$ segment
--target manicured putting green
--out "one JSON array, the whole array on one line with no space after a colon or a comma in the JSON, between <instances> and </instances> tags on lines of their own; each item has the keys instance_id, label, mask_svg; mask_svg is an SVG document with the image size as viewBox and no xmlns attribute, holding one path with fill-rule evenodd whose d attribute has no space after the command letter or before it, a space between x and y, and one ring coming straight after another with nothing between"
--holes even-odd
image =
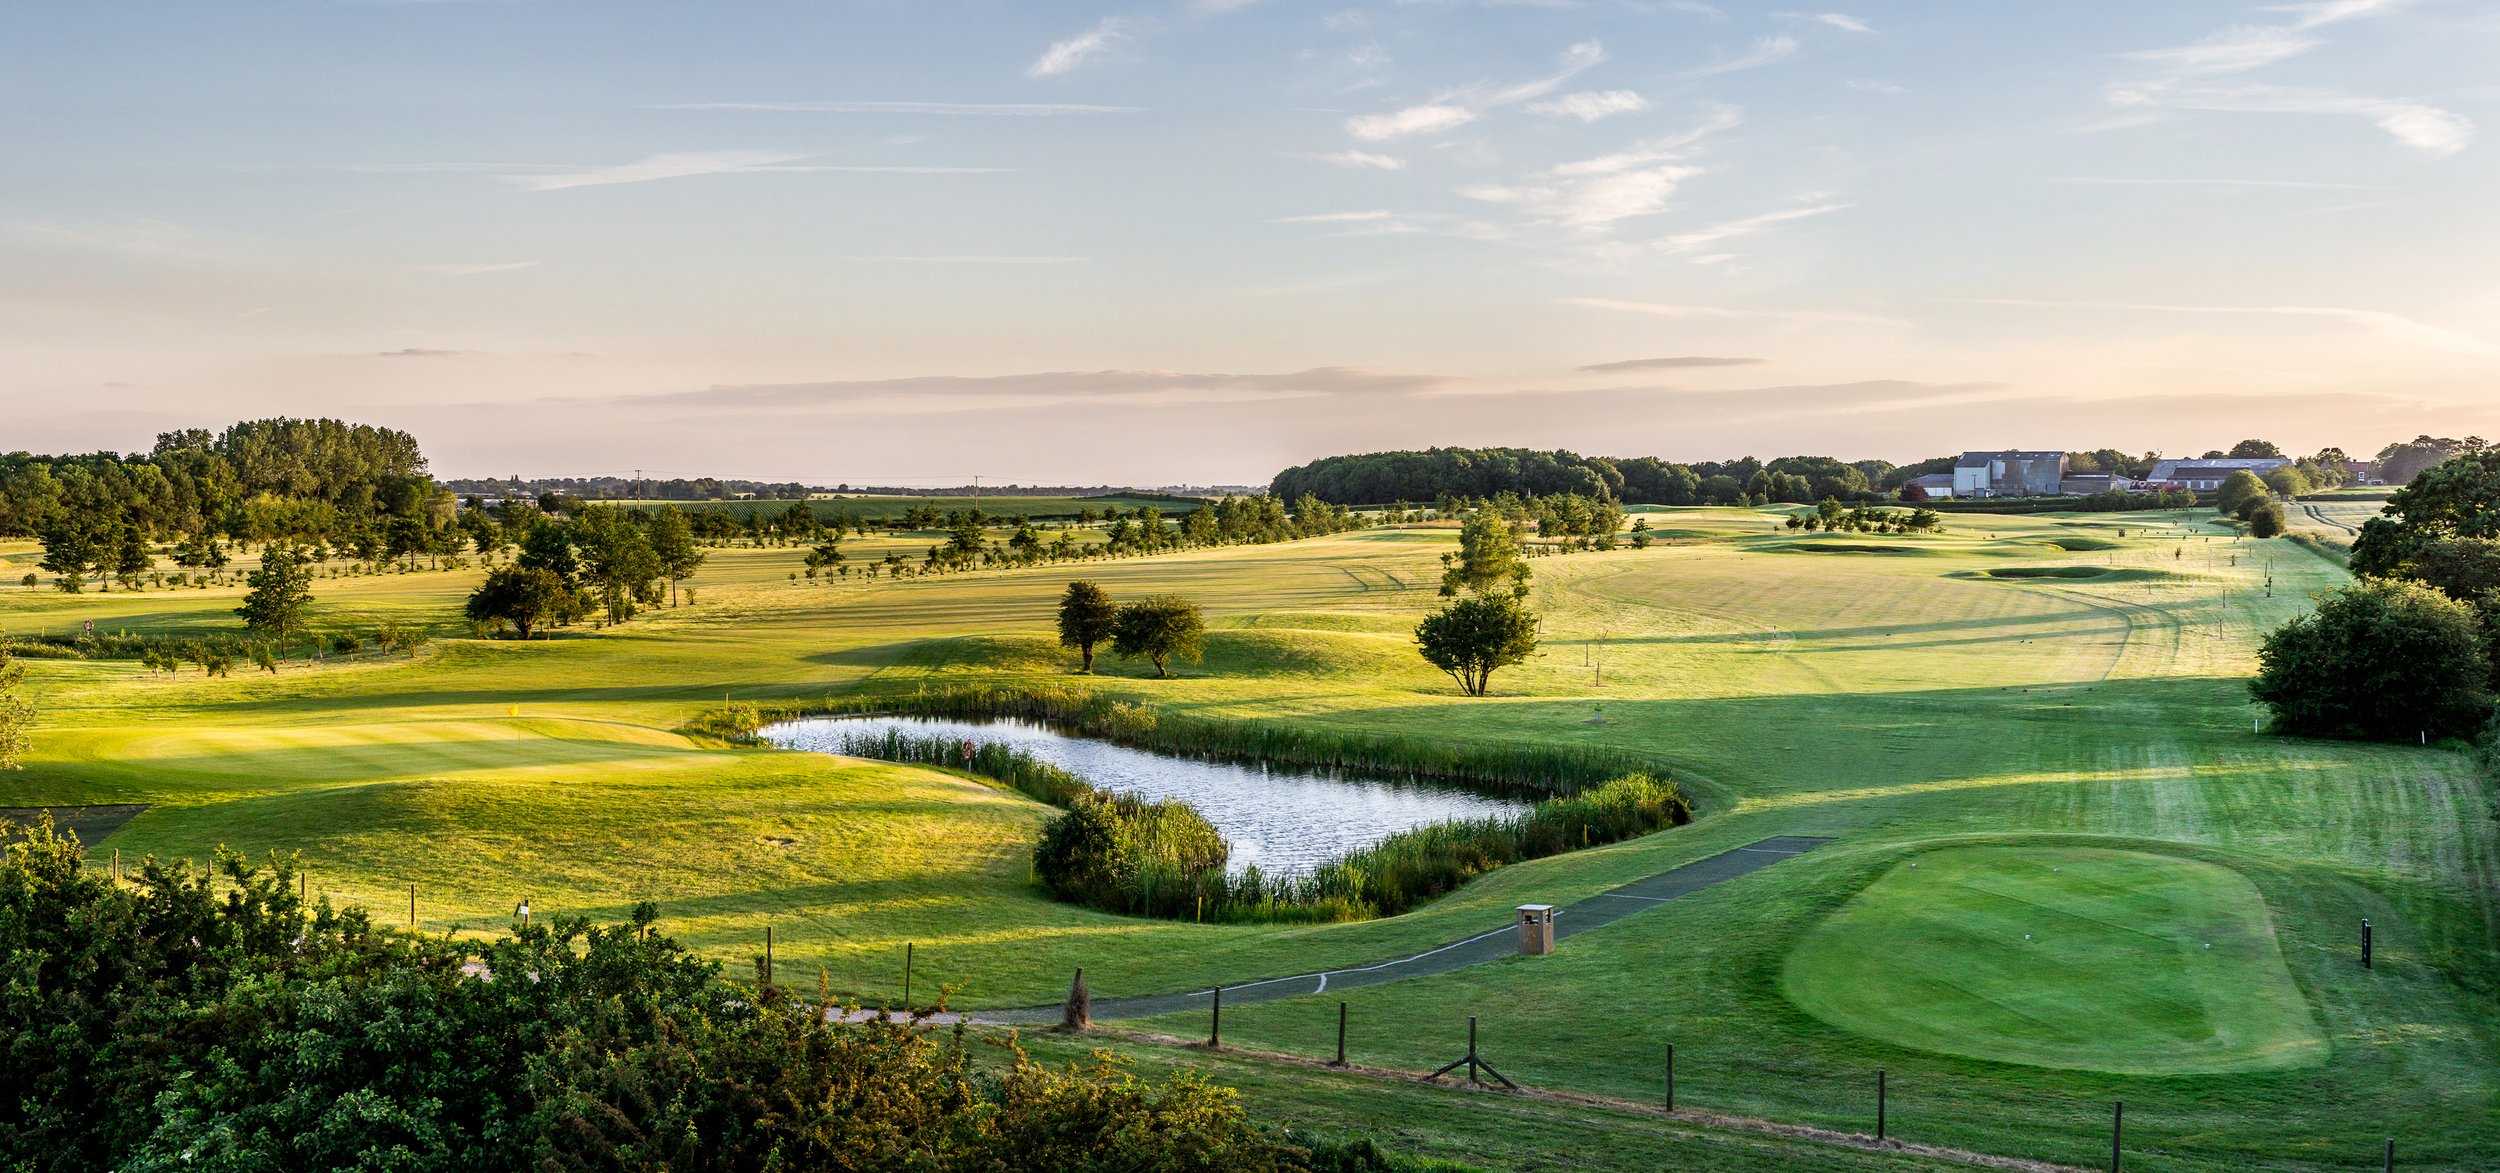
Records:
<instances>
[{"instance_id":1,"label":"manicured putting green","mask_svg":"<svg viewBox=\"0 0 2500 1173\"><path fill-rule=\"evenodd\" d=\"M2287 969L2259 892L2243 874L2213 863L2151 852L2058 845L2008 845L1936 849L1899 864L1809 933L1787 962L1783 983L1792 1002L1830 1024L1899 1045L1988 1060L2133 1074L2182 1074L2277 1069L2321 1063L2328 1045Z\"/></svg>"}]
</instances>

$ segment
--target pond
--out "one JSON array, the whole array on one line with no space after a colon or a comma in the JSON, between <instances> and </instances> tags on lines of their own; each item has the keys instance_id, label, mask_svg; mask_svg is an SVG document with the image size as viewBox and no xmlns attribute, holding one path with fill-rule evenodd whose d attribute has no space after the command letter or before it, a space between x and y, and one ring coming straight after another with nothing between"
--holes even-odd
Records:
<instances>
[{"instance_id":1,"label":"pond","mask_svg":"<svg viewBox=\"0 0 2500 1173\"><path fill-rule=\"evenodd\" d=\"M1042 724L1017 720L978 721L905 717L802 718L761 729L762 738L782 748L839 753L846 737L896 732L913 737L940 736L1008 746L1082 777L1101 790L1144 798L1181 800L1199 811L1229 843L1232 871L1254 864L1269 875L1304 874L1339 856L1415 827L1457 820L1523 814L1532 804L1402 779L1175 757L1061 733Z\"/></svg>"}]
</instances>

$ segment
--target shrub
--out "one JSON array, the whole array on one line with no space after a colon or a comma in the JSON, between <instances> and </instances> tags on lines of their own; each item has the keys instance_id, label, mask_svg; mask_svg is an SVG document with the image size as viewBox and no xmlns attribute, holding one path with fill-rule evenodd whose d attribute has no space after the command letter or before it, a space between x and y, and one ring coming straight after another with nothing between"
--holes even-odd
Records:
<instances>
[{"instance_id":1,"label":"shrub","mask_svg":"<svg viewBox=\"0 0 2500 1173\"><path fill-rule=\"evenodd\" d=\"M2412 741L2419 733L2442 737L2476 730L2491 707L2483 633L2474 608L2419 584L2382 580L2369 580L2323 595L2315 612L2288 622L2267 636L2259 655L2260 671L2250 684L2251 697L2272 708L2277 729L2290 733L2329 737Z\"/></svg>"},{"instance_id":2,"label":"shrub","mask_svg":"<svg viewBox=\"0 0 2500 1173\"><path fill-rule=\"evenodd\" d=\"M1037 1064L1015 1049L996 1073L975 1071L965 1034L888 1021L834 1022L828 999L802 1000L785 987L735 985L658 930L656 909L644 903L621 925L554 916L480 946L379 930L362 909L302 904L292 866L221 855L216 877L185 862L145 861L127 885L96 876L46 818L0 857L0 947L15 975L0 1002L0 1036L9 1043L9 1097L0 1107L0 1168L95 1173L110 1169L456 1169L492 1173L603 1169L916 1169L936 1172L1071 1168L1196 1173L1398 1168L1397 1164L1329 1145L1322 1159L1250 1121L1233 1092L1186 1073L1161 1084L1134 1078L1107 1055L1064 1069ZM462 971L474 959L498 980L481 980Z\"/></svg>"}]
</instances>

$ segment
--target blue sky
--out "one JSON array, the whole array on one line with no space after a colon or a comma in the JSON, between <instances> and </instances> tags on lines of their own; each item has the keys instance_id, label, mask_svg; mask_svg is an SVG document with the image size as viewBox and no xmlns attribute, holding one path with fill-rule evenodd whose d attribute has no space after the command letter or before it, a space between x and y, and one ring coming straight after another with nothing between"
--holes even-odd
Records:
<instances>
[{"instance_id":1,"label":"blue sky","mask_svg":"<svg viewBox=\"0 0 2500 1173\"><path fill-rule=\"evenodd\" d=\"M11 448L143 448L155 431L268 413L344 415L416 429L446 474L655 472L847 481L1252 481L1313 455L1386 446L1511 443L1687 458L1818 452L1908 460L1973 446L2202 450L2255 433L2301 449L2500 429L2499 5L2448 0L2329 0L2319 3L1887 3L1828 8L1661 2L672 3L194 3L29 6L0 45L0 385Z\"/></svg>"}]
</instances>

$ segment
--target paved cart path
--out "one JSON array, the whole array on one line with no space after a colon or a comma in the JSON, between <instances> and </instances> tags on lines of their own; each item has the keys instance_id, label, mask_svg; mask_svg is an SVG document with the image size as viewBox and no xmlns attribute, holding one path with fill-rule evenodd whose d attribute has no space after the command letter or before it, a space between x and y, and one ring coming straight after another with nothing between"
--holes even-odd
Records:
<instances>
[{"instance_id":1,"label":"paved cart path","mask_svg":"<svg viewBox=\"0 0 2500 1173\"><path fill-rule=\"evenodd\" d=\"M1556 937L1564 938L1607 925L1663 903L1810 851L1830 840L1803 836L1778 836L1720 853L1588 898L1556 910ZM1254 1003L1445 973L1517 954L1516 924L1508 924L1408 957L1367 965L1224 985L1223 998L1228 1005ZM1201 990L1121 998L1096 998L1091 1005L1094 1019L1133 1019L1208 1006L1213 990ZM1062 1006L972 1012L973 1022L1015 1025L1056 1024L1062 1016Z\"/></svg>"}]
</instances>

